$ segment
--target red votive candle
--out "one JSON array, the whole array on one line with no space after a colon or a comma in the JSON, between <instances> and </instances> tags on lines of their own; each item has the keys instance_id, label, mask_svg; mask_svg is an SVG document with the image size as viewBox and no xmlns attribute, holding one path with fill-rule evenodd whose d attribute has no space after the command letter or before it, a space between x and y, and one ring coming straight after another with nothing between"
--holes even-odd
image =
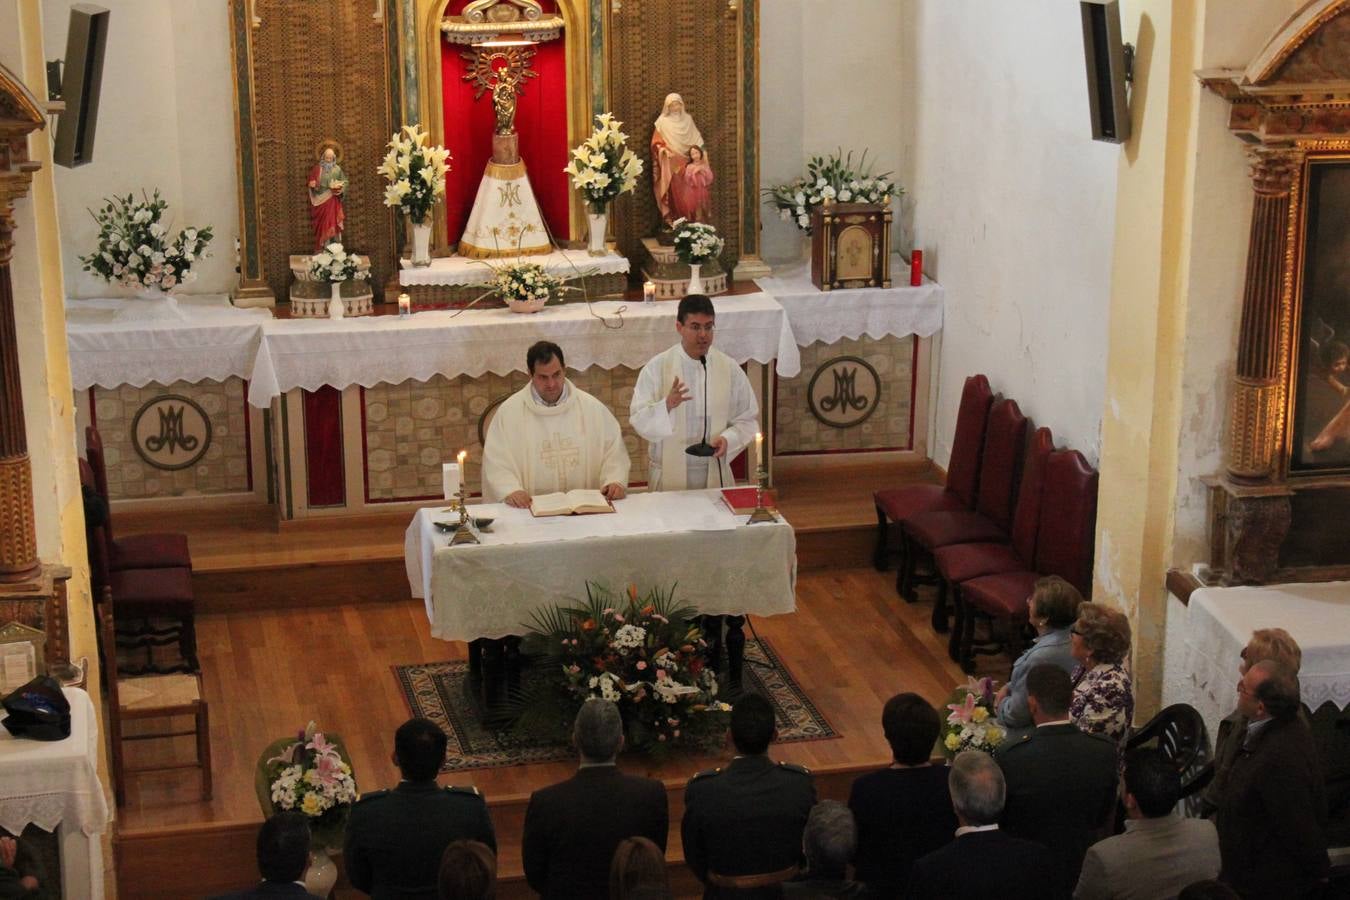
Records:
<instances>
[{"instance_id":1,"label":"red votive candle","mask_svg":"<svg viewBox=\"0 0 1350 900\"><path fill-rule=\"evenodd\" d=\"M921 286L923 277L922 270L922 251L916 249L912 251L911 260L911 286Z\"/></svg>"}]
</instances>

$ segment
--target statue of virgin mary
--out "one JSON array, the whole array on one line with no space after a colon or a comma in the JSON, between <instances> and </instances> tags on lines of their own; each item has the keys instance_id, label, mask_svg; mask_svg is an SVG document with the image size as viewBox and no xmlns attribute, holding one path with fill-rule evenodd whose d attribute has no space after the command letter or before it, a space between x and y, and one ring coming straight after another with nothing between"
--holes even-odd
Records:
<instances>
[{"instance_id":1,"label":"statue of virgin mary","mask_svg":"<svg viewBox=\"0 0 1350 900\"><path fill-rule=\"evenodd\" d=\"M662 114L656 119L651 140L651 153L654 195L664 224L668 226L683 215L671 186L683 176L685 168L690 162L691 149L703 149L703 139L692 117L686 112L681 94L671 93L665 97Z\"/></svg>"}]
</instances>

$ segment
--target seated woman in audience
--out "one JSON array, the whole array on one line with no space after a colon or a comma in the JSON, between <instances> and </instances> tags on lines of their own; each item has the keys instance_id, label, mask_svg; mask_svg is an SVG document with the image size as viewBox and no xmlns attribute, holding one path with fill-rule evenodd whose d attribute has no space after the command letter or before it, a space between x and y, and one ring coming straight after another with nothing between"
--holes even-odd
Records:
<instances>
[{"instance_id":1,"label":"seated woman in audience","mask_svg":"<svg viewBox=\"0 0 1350 900\"><path fill-rule=\"evenodd\" d=\"M1131 644L1130 626L1124 614L1102 604L1084 602L1079 608L1078 618L1071 630L1071 648L1078 665L1073 674L1074 689L1070 710L1071 720L1084 732L1105 734L1122 746L1132 720L1134 703L1130 676L1123 665Z\"/></svg>"},{"instance_id":2,"label":"seated woman in audience","mask_svg":"<svg viewBox=\"0 0 1350 900\"><path fill-rule=\"evenodd\" d=\"M610 900L660 900L671 897L666 861L660 848L647 837L636 836L621 841L615 850L610 869L609 892Z\"/></svg>"},{"instance_id":3,"label":"seated woman in audience","mask_svg":"<svg viewBox=\"0 0 1350 900\"><path fill-rule=\"evenodd\" d=\"M951 842L957 825L950 798L947 767L930 763L941 727L939 714L926 700L914 693L903 693L889 699L882 712L882 728L895 760L888 768L860 776L853 783L848 804L856 821L857 843L854 861L856 880L866 883L875 896L899 896L905 887L913 861Z\"/></svg>"},{"instance_id":4,"label":"seated woman in audience","mask_svg":"<svg viewBox=\"0 0 1350 900\"><path fill-rule=\"evenodd\" d=\"M1076 620L1079 607L1083 601L1080 592L1060 576L1047 576L1038 580L1028 603L1029 620L1039 635L1014 663L1009 681L998 692L994 700L998 721L1008 732L1004 744L1012 744L1034 728L1027 702L1026 677L1031 668L1042 663L1052 663L1071 675L1077 663L1071 651L1070 628Z\"/></svg>"},{"instance_id":5,"label":"seated woman in audience","mask_svg":"<svg viewBox=\"0 0 1350 900\"><path fill-rule=\"evenodd\" d=\"M440 900L491 900L495 897L496 857L490 848L478 841L458 840L450 843L443 853L438 876L438 891Z\"/></svg>"}]
</instances>

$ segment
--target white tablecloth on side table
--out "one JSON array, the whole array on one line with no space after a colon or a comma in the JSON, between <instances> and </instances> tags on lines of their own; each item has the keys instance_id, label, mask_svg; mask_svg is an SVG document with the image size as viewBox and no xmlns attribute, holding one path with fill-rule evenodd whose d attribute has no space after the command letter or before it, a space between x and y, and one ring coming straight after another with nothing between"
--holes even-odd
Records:
<instances>
[{"instance_id":1,"label":"white tablecloth on side table","mask_svg":"<svg viewBox=\"0 0 1350 900\"><path fill-rule=\"evenodd\" d=\"M809 263L781 268L774 277L756 279L759 286L783 305L799 346L806 347L817 341L830 345L842 339L856 339L864 335L876 339L891 336L903 337L912 334L928 338L942 329L945 292L941 285L927 279L918 287L909 287L909 265L897 254L891 254L892 287L821 291L811 282Z\"/></svg>"},{"instance_id":2,"label":"white tablecloth on side table","mask_svg":"<svg viewBox=\"0 0 1350 900\"><path fill-rule=\"evenodd\" d=\"M1315 710L1328 701L1343 710L1350 705L1350 581L1253 587L1201 588L1192 593L1188 608L1186 648L1196 705L1210 726L1235 708L1240 655L1255 629L1279 627L1288 631L1303 651L1299 679L1303 703Z\"/></svg>"},{"instance_id":3,"label":"white tablecloth on side table","mask_svg":"<svg viewBox=\"0 0 1350 900\"><path fill-rule=\"evenodd\" d=\"M414 268L408 260L402 260L399 272L400 286L449 286L483 284L495 277L494 269L517 261L513 258L489 261L473 260L462 257L434 258L430 266ZM617 253L608 252L603 256L593 257L585 250L573 250L557 249L550 253L523 257L520 261L542 266L546 272L568 280L584 276L628 273L630 269L629 259Z\"/></svg>"},{"instance_id":4,"label":"white tablecloth on side table","mask_svg":"<svg viewBox=\"0 0 1350 900\"><path fill-rule=\"evenodd\" d=\"M137 315L152 307L153 301L130 299L67 300L66 307L67 336L73 387L82 391L96 385L110 389L125 385L140 387L152 382L167 385L179 381L195 383L205 380L221 381L233 376L249 378L261 339L263 323L271 320L270 310L234 308L225 295L197 295L177 298L182 318L142 318Z\"/></svg>"},{"instance_id":5,"label":"white tablecloth on side table","mask_svg":"<svg viewBox=\"0 0 1350 900\"><path fill-rule=\"evenodd\" d=\"M526 349L541 338L560 344L570 369L639 367L678 340L674 325L676 303L602 300L593 304L571 303L546 308L537 314L517 314L505 309L430 310L402 319L393 316L365 317L338 320L278 320L267 323L250 384L249 403L263 408L282 393L295 388L314 390L326 385L341 389L354 385L397 384L410 379L425 381L436 375L477 377L487 372L501 375L524 370ZM739 363L775 361L778 373L789 377L801 371L798 348L782 307L772 297L758 293L714 298L717 315L716 346Z\"/></svg>"},{"instance_id":6,"label":"white tablecloth on side table","mask_svg":"<svg viewBox=\"0 0 1350 900\"><path fill-rule=\"evenodd\" d=\"M717 490L637 494L616 502L616 514L542 518L499 504L470 507L470 514L497 518L479 545L449 546L449 535L437 531L431 523L452 519L442 508L419 510L405 535L405 557L412 594L424 598L433 636L447 641L498 638L528 631L533 611L558 602L584 598L586 581L602 582L619 592L630 582L643 591L651 587L667 588L678 582L675 597L707 614L748 614L766 616L795 611L795 534L787 521L750 526L720 503Z\"/></svg>"}]
</instances>

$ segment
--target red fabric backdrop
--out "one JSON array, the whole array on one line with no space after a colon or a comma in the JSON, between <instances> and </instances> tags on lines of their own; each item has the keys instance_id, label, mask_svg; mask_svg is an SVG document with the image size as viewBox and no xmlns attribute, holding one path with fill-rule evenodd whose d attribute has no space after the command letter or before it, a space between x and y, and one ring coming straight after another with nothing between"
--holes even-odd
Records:
<instances>
[{"instance_id":1,"label":"red fabric backdrop","mask_svg":"<svg viewBox=\"0 0 1350 900\"><path fill-rule=\"evenodd\" d=\"M535 46L536 52L530 67L539 77L526 79L523 93L518 101L516 119L520 153L542 214L556 241L569 240L569 180L562 170L567 164L569 149L567 142L567 77L564 42L561 38ZM495 121L490 91L475 102L473 82L463 80L469 64L459 56L464 47L441 40L441 52L445 145L453 155L452 171L447 175L445 208L449 239L458 242L470 213L484 169L491 156L491 144ZM457 15L468 0L452 0L445 14ZM545 12L556 12L556 4L543 2Z\"/></svg>"}]
</instances>

